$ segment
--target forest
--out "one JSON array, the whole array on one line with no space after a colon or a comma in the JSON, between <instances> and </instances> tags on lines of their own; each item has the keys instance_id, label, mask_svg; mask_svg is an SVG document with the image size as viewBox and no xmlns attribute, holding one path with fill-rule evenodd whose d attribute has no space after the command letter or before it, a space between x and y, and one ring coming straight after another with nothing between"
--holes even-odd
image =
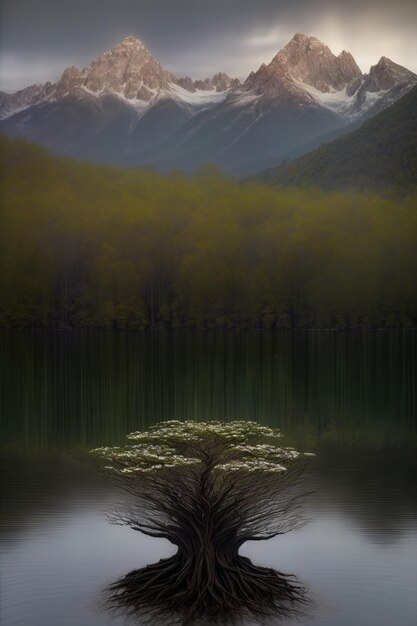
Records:
<instances>
[{"instance_id":1,"label":"forest","mask_svg":"<svg viewBox=\"0 0 417 626\"><path fill-rule=\"evenodd\" d=\"M162 175L152 170L91 165L51 155L44 149L21 140L1 139L0 324L1 328L68 328L137 329L189 328L200 329L408 328L417 326L417 192L397 196L390 190L344 192L274 186L258 181L241 181L225 177L214 166L206 166L191 176L178 172Z\"/></svg>"}]
</instances>

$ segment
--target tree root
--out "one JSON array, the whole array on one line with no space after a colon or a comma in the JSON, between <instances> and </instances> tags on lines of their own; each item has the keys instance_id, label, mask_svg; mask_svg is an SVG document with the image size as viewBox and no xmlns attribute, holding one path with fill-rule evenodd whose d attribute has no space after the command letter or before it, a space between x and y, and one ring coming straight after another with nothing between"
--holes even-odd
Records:
<instances>
[{"instance_id":1,"label":"tree root","mask_svg":"<svg viewBox=\"0 0 417 626\"><path fill-rule=\"evenodd\" d=\"M137 615L159 625L163 623L176 624L201 624L205 619L215 624L219 619L223 623L247 616L264 619L286 617L299 613L306 603L306 594L304 589L295 581L294 577L280 573L272 569L255 566L249 559L238 555L231 559L200 553L198 561L190 555L185 556L178 553L172 557L131 572L110 586L108 604L111 608Z\"/></svg>"}]
</instances>

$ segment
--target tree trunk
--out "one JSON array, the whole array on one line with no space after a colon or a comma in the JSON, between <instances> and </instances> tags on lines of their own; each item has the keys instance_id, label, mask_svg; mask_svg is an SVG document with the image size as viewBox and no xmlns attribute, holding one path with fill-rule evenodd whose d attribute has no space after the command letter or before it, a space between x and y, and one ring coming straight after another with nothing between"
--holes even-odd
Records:
<instances>
[{"instance_id":1,"label":"tree trunk","mask_svg":"<svg viewBox=\"0 0 417 626\"><path fill-rule=\"evenodd\" d=\"M207 502L203 502L200 512L194 512L193 518L200 517L200 524L195 526L190 516L190 526L184 527L178 542L178 529L176 539L178 550L174 556L130 573L112 585L110 603L137 613L150 612L158 616L158 624L163 622L163 616L177 615L180 624L199 623L206 618L213 619L248 614L266 616L272 613L284 616L291 615L304 598L303 589L287 576L272 569L255 566L250 560L238 554L239 545L234 528L222 528L214 533L212 527L215 512L207 508Z\"/></svg>"}]
</instances>

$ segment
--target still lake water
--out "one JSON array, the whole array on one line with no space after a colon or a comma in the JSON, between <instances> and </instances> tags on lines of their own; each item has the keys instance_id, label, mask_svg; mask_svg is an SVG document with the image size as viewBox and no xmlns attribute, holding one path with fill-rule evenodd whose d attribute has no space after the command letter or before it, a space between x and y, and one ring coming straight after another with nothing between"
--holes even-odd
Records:
<instances>
[{"instance_id":1,"label":"still lake water","mask_svg":"<svg viewBox=\"0 0 417 626\"><path fill-rule=\"evenodd\" d=\"M417 430L417 336L416 332L181 333L38 332L8 332L0 335L1 450L0 485L0 623L5 626L113 626L127 623L124 618L108 614L101 606L103 588L119 576L174 552L169 542L149 539L127 528L110 525L105 516L118 494L85 460L85 450L92 446L119 444L127 433L163 419L184 418L252 419L281 428L300 448L318 451L306 476L306 486L315 490L304 506L309 522L304 528L273 540L246 544L242 551L255 562L295 574L309 589L315 607L298 622L304 626L414 626L417 622L417 513L416 470Z\"/></svg>"}]
</instances>

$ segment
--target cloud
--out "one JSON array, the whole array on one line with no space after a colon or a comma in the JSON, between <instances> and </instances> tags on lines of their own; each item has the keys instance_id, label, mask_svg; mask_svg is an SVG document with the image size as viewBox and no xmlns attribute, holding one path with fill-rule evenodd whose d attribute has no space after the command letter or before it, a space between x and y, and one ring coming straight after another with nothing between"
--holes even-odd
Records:
<instances>
[{"instance_id":1,"label":"cloud","mask_svg":"<svg viewBox=\"0 0 417 626\"><path fill-rule=\"evenodd\" d=\"M417 19L417 2L409 0L351 0L349 5L343 0L177 0L77 0L71 2L56 0L0 0L0 73L1 89L15 89L31 83L56 78L66 66L73 64L83 67L98 54L114 45L128 33L138 36L158 59L171 71L196 77L205 77L221 70L242 78L263 62L268 62L276 53L298 31L317 36L336 53L344 49L351 51L364 71L385 55L417 72L417 39L414 32Z\"/></svg>"}]
</instances>

